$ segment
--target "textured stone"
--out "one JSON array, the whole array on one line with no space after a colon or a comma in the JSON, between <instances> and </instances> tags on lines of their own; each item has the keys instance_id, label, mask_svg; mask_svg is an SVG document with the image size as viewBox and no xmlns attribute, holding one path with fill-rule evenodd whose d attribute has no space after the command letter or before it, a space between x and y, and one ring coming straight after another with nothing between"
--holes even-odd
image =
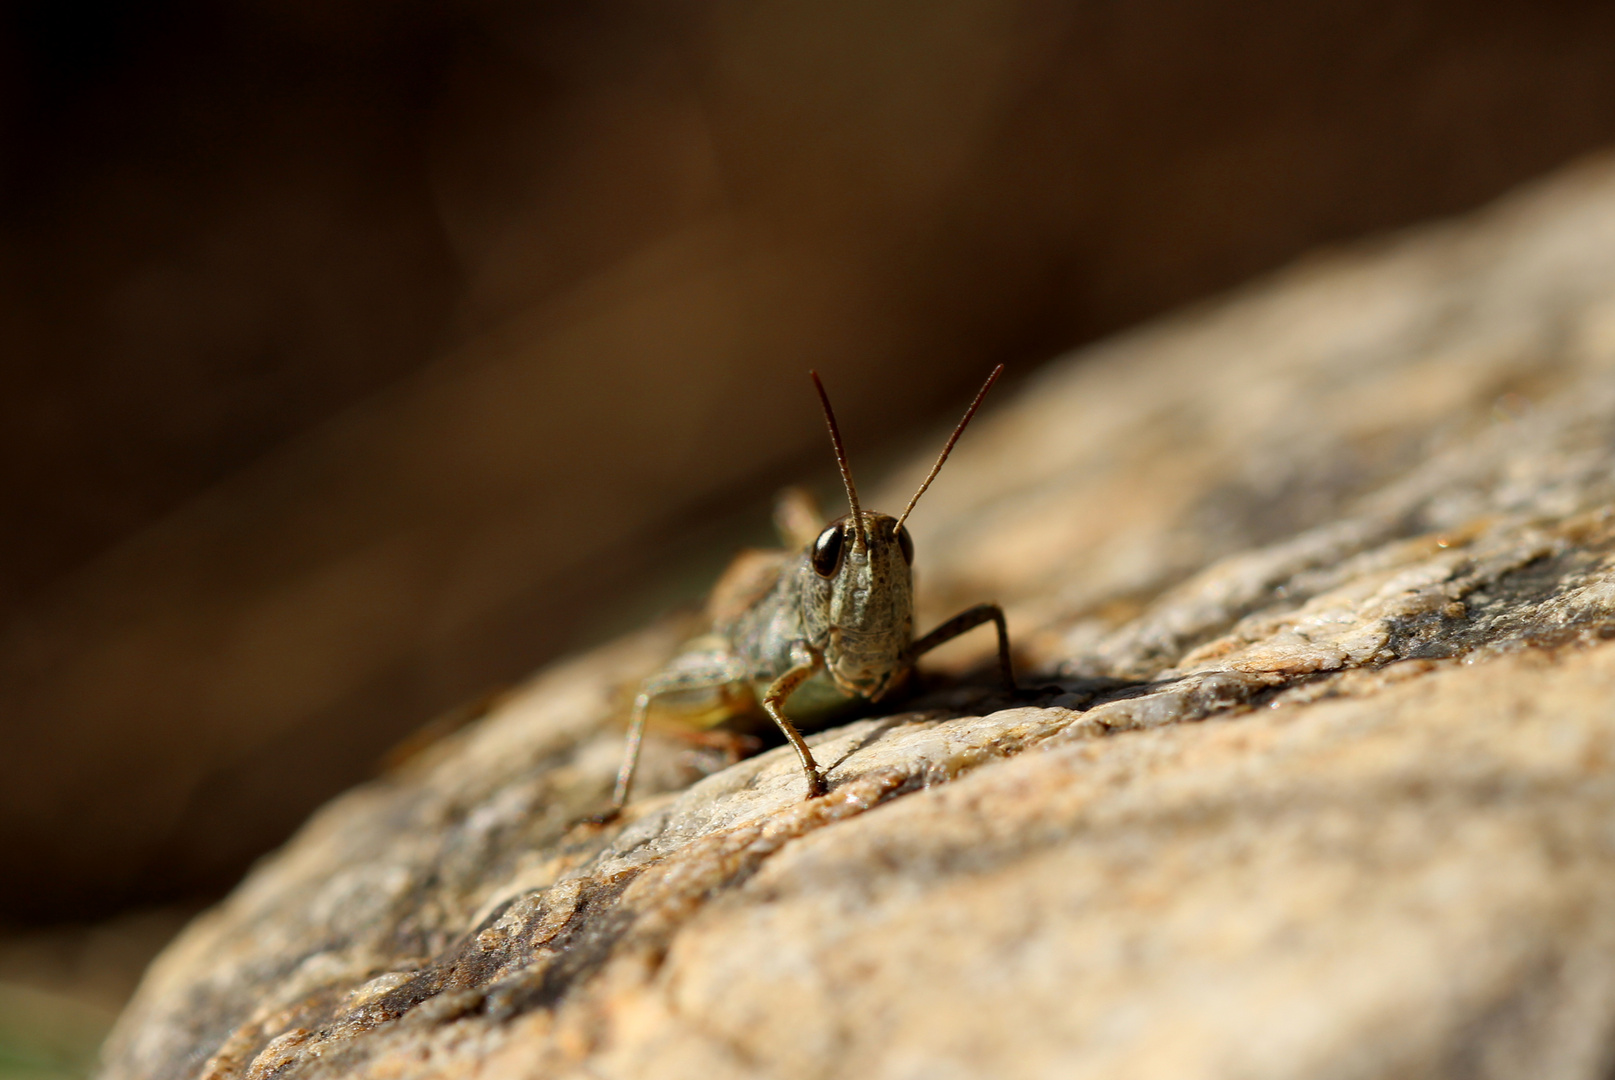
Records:
<instances>
[{"instance_id":1,"label":"textured stone","mask_svg":"<svg viewBox=\"0 0 1615 1080\"><path fill-rule=\"evenodd\" d=\"M1059 363L981 420L914 519L926 623L968 601L1003 599L1026 666L1048 684L1033 704L1009 702L970 679L991 648L984 634L937 657L938 678L900 713L865 718L814 738L833 790L803 803L799 768L782 748L699 778L698 760L667 737L652 740L643 797L610 829L584 822L608 793L627 695L689 628L665 624L542 673L476 724L332 804L159 960L109 1045L108 1078L657 1076L1599 1077L1615 1062L1615 391L1615 163L1598 161L1470 219L1325 259ZM924 464L920 454L872 505L896 506Z\"/></svg>"}]
</instances>

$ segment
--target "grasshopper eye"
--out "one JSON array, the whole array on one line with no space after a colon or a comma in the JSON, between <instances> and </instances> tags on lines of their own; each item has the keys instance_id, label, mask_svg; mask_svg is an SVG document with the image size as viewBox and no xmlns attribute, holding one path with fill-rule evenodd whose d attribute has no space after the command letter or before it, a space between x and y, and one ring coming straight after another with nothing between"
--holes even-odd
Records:
<instances>
[{"instance_id":1,"label":"grasshopper eye","mask_svg":"<svg viewBox=\"0 0 1615 1080\"><path fill-rule=\"evenodd\" d=\"M914 551L912 539L906 527L900 525L897 530L896 537L901 553L906 564L913 565Z\"/></svg>"},{"instance_id":2,"label":"grasshopper eye","mask_svg":"<svg viewBox=\"0 0 1615 1080\"><path fill-rule=\"evenodd\" d=\"M813 543L810 559L814 570L820 577L829 578L835 574L840 565L844 544L844 534L840 525L832 525L824 530Z\"/></svg>"}]
</instances>

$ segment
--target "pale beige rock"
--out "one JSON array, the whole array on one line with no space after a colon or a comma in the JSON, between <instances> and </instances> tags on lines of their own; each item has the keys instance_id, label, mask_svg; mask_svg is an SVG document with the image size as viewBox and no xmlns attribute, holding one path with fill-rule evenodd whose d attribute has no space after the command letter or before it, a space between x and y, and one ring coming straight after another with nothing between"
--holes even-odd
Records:
<instances>
[{"instance_id":1,"label":"pale beige rock","mask_svg":"<svg viewBox=\"0 0 1615 1080\"><path fill-rule=\"evenodd\" d=\"M331 805L158 961L109 1046L107 1077L350 1077L1603 1077L1615 1063L1615 479L1615 162L1596 162L1472 219L1305 265L1224 302L1136 332L1052 368L975 428L913 521L930 618L977 599L1003 599L1028 666L1054 685L1018 704L967 681L814 738L833 791L808 803L790 755L779 749L701 779L671 740L654 742L642 800L612 829L579 823L608 793L627 691L673 649L680 628L663 626L543 673L478 724ZM986 634L936 661L959 672L986 656ZM894 506L923 466L918 456L873 505Z\"/></svg>"}]
</instances>

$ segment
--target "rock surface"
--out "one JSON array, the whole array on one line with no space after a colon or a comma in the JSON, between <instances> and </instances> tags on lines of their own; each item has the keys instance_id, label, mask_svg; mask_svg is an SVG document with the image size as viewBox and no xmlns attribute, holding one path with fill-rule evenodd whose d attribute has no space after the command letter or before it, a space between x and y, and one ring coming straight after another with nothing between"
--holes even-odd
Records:
<instances>
[{"instance_id":1,"label":"rock surface","mask_svg":"<svg viewBox=\"0 0 1615 1080\"><path fill-rule=\"evenodd\" d=\"M475 724L332 804L158 960L107 1048L107 1078L576 1077L1602 1077L1615 1062L1615 406L1615 161L1594 162L1472 218L1305 264L1232 297L1070 357L982 418L914 519L926 624L969 601L1003 599L1026 666L1051 684L1033 704L1004 701L971 681L941 682L902 713L867 718L816 737L833 791L806 804L789 751L775 750L700 779L672 739L654 739L641 798L616 827L578 823L607 798L628 692L674 648L681 627L662 626L542 673ZM991 648L986 634L939 657L936 668L967 673ZM871 505L898 505L929 448Z\"/></svg>"}]
</instances>

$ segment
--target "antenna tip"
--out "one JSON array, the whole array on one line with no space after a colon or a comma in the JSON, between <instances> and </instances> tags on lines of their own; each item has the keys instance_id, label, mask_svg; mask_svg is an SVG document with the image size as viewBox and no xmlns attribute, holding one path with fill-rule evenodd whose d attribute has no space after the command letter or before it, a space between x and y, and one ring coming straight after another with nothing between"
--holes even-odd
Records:
<instances>
[{"instance_id":1,"label":"antenna tip","mask_svg":"<svg viewBox=\"0 0 1615 1080\"><path fill-rule=\"evenodd\" d=\"M978 409L987 393L1006 367L1000 362L991 372L945 445L935 464L897 520L894 533L899 530L921 497L928 488L942 467L962 433Z\"/></svg>"}]
</instances>

